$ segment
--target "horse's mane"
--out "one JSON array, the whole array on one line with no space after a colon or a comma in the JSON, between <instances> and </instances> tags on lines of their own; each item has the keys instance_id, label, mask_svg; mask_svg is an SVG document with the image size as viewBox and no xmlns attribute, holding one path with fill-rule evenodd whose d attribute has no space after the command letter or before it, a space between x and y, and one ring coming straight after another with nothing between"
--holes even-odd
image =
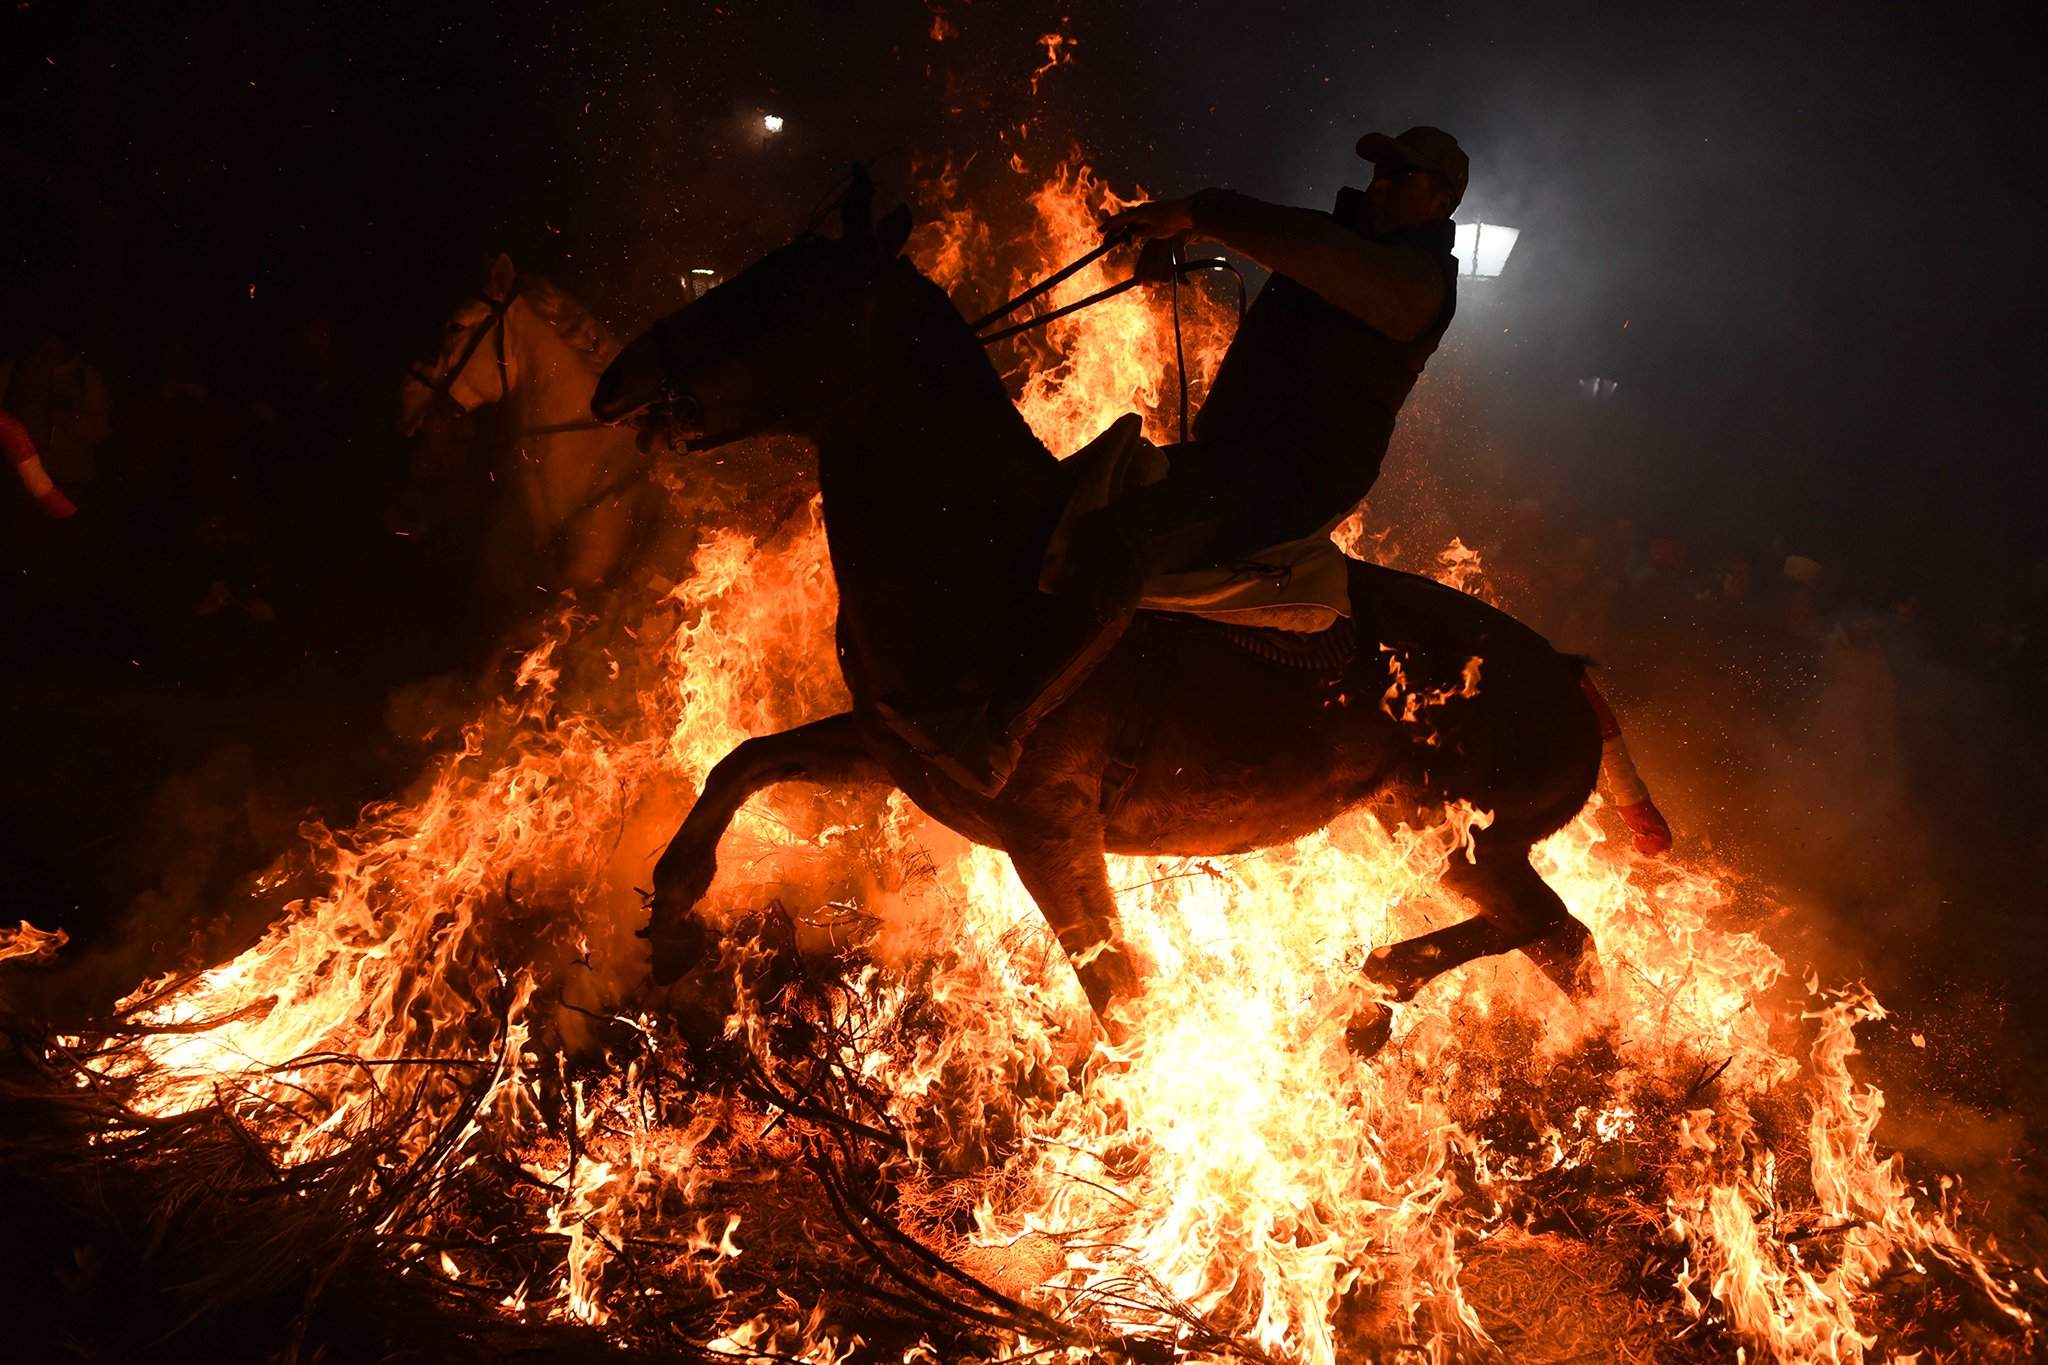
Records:
<instances>
[{"instance_id":1,"label":"horse's mane","mask_svg":"<svg viewBox=\"0 0 2048 1365\"><path fill-rule=\"evenodd\" d=\"M593 374L601 374L622 349L618 340L573 297L542 276L525 273L520 279L520 295L565 344L580 357Z\"/></svg>"}]
</instances>

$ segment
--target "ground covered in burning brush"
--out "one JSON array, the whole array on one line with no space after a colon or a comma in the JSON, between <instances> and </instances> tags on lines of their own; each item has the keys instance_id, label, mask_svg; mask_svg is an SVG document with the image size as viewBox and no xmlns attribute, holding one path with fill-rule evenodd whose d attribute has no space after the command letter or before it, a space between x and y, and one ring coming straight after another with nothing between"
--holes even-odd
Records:
<instances>
[{"instance_id":1,"label":"ground covered in burning brush","mask_svg":"<svg viewBox=\"0 0 2048 1365\"><path fill-rule=\"evenodd\" d=\"M1604 982L1577 1008L1518 960L1477 963L1400 1009L1392 1047L1363 1063L1344 1046L1366 950L1462 913L1436 885L1483 812L1455 811L1420 831L1349 818L1291 847L1226 860L1115 860L1127 931L1155 969L1120 1046L1097 1033L1062 954L1000 855L967 845L887 795L777 789L749 806L725 844L694 973L667 992L646 982L637 885L709 765L736 741L840 706L829 641L834 599L814 507L768 531L707 533L682 583L558 617L415 790L344 829L317 829L268 883L279 917L239 956L148 981L96 1022L51 1029L13 1018L6 1145L20 1217L15 1284L62 1345L84 1358L688 1358L753 1360L1184 1359L2027 1359L2048 1281L1998 1251L1959 1186L1881 1147L1882 1094L1858 1073L1858 1045L1890 1028L1880 1004L1854 984L1799 980L1768 944L1784 913L1760 890L1701 864L1641 861L1610 843L1597 806L1539 849L1539 869L1596 933Z\"/></svg>"}]
</instances>

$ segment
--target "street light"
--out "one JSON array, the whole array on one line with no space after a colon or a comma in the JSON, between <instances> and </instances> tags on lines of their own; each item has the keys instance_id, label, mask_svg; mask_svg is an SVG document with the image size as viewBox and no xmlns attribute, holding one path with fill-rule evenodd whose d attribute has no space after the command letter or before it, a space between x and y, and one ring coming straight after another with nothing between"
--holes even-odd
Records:
<instances>
[{"instance_id":1,"label":"street light","mask_svg":"<svg viewBox=\"0 0 2048 1365\"><path fill-rule=\"evenodd\" d=\"M1454 254L1458 257L1460 278L1496 278L1501 274L1519 236L1520 229L1499 225L1474 222L1454 224Z\"/></svg>"}]
</instances>

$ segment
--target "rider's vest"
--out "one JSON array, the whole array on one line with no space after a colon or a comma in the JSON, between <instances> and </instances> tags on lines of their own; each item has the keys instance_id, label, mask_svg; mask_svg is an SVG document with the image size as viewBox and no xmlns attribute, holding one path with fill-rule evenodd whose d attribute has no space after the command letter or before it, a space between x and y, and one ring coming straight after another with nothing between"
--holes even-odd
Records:
<instances>
[{"instance_id":1,"label":"rider's vest","mask_svg":"<svg viewBox=\"0 0 2048 1365\"><path fill-rule=\"evenodd\" d=\"M1457 272L1451 221L1442 220L1377 239L1386 243L1419 246L1442 261L1445 291L1438 313L1413 341L1392 339L1286 275L1273 274L1246 315L1214 381L1194 428L1200 442L1254 446L1264 457L1288 462L1320 499L1339 512L1363 496L1378 475L1398 411L1453 318ZM1343 225L1364 235L1362 191L1341 190L1333 216Z\"/></svg>"}]
</instances>

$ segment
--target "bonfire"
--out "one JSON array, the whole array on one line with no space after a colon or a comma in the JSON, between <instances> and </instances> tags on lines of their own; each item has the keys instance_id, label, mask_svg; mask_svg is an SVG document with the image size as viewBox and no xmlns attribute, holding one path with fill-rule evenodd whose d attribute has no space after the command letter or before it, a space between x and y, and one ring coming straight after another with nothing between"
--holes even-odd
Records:
<instances>
[{"instance_id":1,"label":"bonfire","mask_svg":"<svg viewBox=\"0 0 2048 1365\"><path fill-rule=\"evenodd\" d=\"M1953 1182L1909 1169L1877 1144L1884 1097L1855 1074L1858 1034L1885 1011L1856 984L1799 977L1767 941L1782 908L1705 860L1637 858L1594 804L1538 850L1540 872L1596 935L1604 984L1575 1006L1518 957L1486 959L1398 1008L1393 1045L1364 1063L1345 1046L1367 950L1464 915L1437 881L1487 812L1450 809L1435 826L1387 832L1360 814L1286 847L1223 860L1116 860L1122 917L1156 971L1123 1045L1101 1040L1063 955L1001 854L962 843L904 803L777 787L747 806L725 843L698 971L667 992L648 985L639 887L707 769L737 741L844 707L830 641L835 596L814 504L769 528L709 525L669 591L637 588L557 613L497 696L408 796L309 836L268 882L317 875L245 952L141 983L93 1028L18 1037L42 1079L22 1092L50 1122L36 1159L117 1172L189 1257L193 1316L285 1301L274 1351L315 1356L339 1295L437 1315L482 1355L525 1349L753 1361L1738 1359L1792 1361L2028 1358L2045 1280L1972 1229ZM1230 335L1233 301L1186 284L1178 308L1163 288L1133 291L1008 344L1021 410L1049 447L1071 452L1125 410L1173 440L1180 354L1195 405ZM974 312L1090 248L1100 216L1126 202L1077 161L1019 183L1031 232L999 242L942 170L928 177L946 211L912 242L920 264ZM1455 542L1433 566L1446 582L1485 592L1485 570ZM1109 261L1068 280L1053 305L1112 283ZM0 954L44 955L57 945L24 927Z\"/></svg>"}]
</instances>

